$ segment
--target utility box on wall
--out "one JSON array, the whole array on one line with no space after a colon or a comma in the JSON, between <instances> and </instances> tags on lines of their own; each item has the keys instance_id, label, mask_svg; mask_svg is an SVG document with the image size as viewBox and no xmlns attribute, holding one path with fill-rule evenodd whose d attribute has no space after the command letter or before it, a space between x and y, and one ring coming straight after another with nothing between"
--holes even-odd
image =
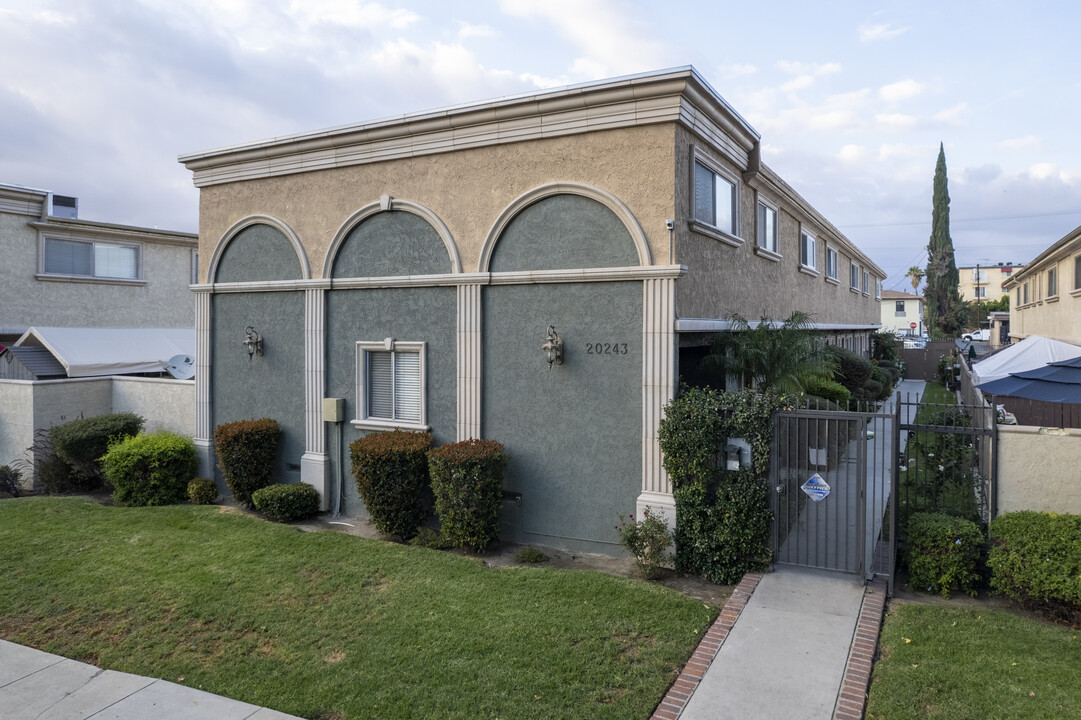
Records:
<instances>
[{"instance_id":1,"label":"utility box on wall","mask_svg":"<svg viewBox=\"0 0 1081 720\"><path fill-rule=\"evenodd\" d=\"M322 412L324 422L342 422L344 419L344 398L324 398Z\"/></svg>"}]
</instances>

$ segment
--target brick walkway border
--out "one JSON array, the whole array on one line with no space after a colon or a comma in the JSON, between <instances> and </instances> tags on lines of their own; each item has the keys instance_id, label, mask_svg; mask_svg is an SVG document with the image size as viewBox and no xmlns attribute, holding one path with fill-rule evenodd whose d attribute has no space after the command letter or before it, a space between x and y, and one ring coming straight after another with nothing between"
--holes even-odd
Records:
<instances>
[{"instance_id":1,"label":"brick walkway border","mask_svg":"<svg viewBox=\"0 0 1081 720\"><path fill-rule=\"evenodd\" d=\"M652 714L651 720L677 720L727 636L764 574L758 573L747 573L742 579L726 602L720 614L703 638L680 674Z\"/></svg>"},{"instance_id":2,"label":"brick walkway border","mask_svg":"<svg viewBox=\"0 0 1081 720\"><path fill-rule=\"evenodd\" d=\"M887 581L879 576L868 585L863 600L838 698L832 720L862 720L865 711L867 696L877 644L887 598Z\"/></svg>"}]
</instances>

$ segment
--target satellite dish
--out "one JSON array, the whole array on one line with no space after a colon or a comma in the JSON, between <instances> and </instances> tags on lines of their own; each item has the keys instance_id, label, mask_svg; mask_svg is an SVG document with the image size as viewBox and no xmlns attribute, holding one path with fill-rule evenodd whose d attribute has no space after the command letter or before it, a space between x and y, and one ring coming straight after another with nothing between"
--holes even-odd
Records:
<instances>
[{"instance_id":1,"label":"satellite dish","mask_svg":"<svg viewBox=\"0 0 1081 720\"><path fill-rule=\"evenodd\" d=\"M163 363L167 372L173 377L177 379L186 380L192 379L195 374L194 360L192 356L181 354L172 357L167 363Z\"/></svg>"}]
</instances>

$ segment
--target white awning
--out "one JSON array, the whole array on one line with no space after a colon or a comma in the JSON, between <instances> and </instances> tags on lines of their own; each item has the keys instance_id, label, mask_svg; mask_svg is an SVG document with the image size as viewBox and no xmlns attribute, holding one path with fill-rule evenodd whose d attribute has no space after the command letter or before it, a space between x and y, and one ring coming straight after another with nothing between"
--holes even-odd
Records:
<instances>
[{"instance_id":1,"label":"white awning","mask_svg":"<svg viewBox=\"0 0 1081 720\"><path fill-rule=\"evenodd\" d=\"M1081 356L1081 346L1074 345L1039 336L1031 336L981 361L973 363L973 383L978 385L1006 377L1013 373L1040 368L1051 362L1057 362Z\"/></svg>"},{"instance_id":2,"label":"white awning","mask_svg":"<svg viewBox=\"0 0 1081 720\"><path fill-rule=\"evenodd\" d=\"M193 328L80 328L30 327L14 345L19 346L42 346L48 349L66 369L68 377L85 377L162 372L166 363L173 357L179 355L195 356L195 333Z\"/></svg>"}]
</instances>

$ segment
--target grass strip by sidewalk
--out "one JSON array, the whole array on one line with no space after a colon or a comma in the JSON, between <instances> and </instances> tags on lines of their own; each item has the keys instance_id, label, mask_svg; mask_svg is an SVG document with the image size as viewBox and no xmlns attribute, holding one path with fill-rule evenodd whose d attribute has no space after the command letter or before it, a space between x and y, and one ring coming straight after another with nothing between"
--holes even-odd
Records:
<instances>
[{"instance_id":1,"label":"grass strip by sidewalk","mask_svg":"<svg viewBox=\"0 0 1081 720\"><path fill-rule=\"evenodd\" d=\"M966 609L933 605L895 604L886 616L880 638L881 657L875 665L866 714L868 720L922 720L938 718L953 720L1045 720L1049 718L1077 717L1081 706L1081 632L997 609Z\"/></svg>"},{"instance_id":2,"label":"grass strip by sidewalk","mask_svg":"<svg viewBox=\"0 0 1081 720\"><path fill-rule=\"evenodd\" d=\"M304 717L331 720L363 718L647 718L718 611L659 586L597 573L539 568L488 569L476 559L327 532L309 533L209 507L115 508L76 498L25 498L0 502L0 637L112 669L166 679Z\"/></svg>"}]
</instances>

